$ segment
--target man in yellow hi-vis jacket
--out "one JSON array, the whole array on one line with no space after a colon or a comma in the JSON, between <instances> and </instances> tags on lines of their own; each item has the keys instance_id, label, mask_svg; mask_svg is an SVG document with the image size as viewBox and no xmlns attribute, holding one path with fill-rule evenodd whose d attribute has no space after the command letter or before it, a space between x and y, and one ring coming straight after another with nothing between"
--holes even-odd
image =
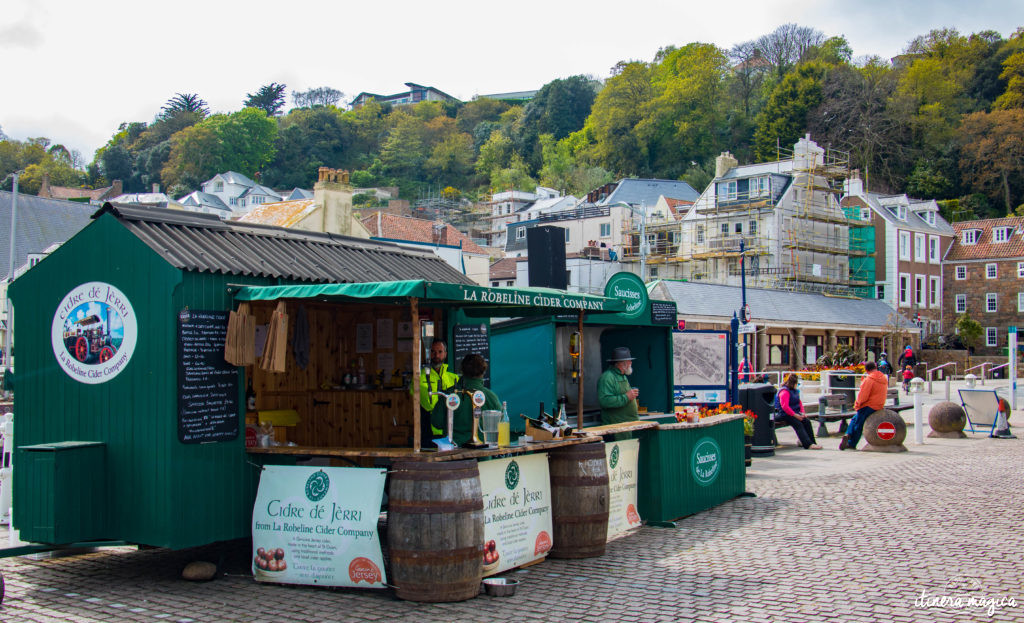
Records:
<instances>
[{"instance_id":1,"label":"man in yellow hi-vis jacket","mask_svg":"<svg viewBox=\"0 0 1024 623\"><path fill-rule=\"evenodd\" d=\"M430 366L421 372L420 379L421 433L423 447L433 447L431 440L446 433L430 425L431 414L438 403L440 397L430 394L438 391L450 393L459 380L459 376L449 370L447 362L447 351L445 341L438 339L433 339L430 350Z\"/></svg>"}]
</instances>

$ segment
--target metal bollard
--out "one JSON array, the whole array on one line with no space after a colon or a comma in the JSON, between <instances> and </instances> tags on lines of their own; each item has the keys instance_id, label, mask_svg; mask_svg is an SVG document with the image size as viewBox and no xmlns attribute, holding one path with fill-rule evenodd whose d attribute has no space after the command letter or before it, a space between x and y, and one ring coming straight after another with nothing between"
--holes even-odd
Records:
<instances>
[{"instance_id":1,"label":"metal bollard","mask_svg":"<svg viewBox=\"0 0 1024 623\"><path fill-rule=\"evenodd\" d=\"M948 376L945 380L945 401L950 402L950 395L951 388L950 383L950 379Z\"/></svg>"}]
</instances>

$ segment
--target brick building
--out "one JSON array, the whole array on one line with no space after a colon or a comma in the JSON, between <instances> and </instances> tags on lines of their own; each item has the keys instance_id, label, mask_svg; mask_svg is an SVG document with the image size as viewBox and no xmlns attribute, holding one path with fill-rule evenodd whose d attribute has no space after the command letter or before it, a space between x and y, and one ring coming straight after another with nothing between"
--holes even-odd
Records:
<instances>
[{"instance_id":1,"label":"brick building","mask_svg":"<svg viewBox=\"0 0 1024 623\"><path fill-rule=\"evenodd\" d=\"M1024 326L1024 216L953 223L956 236L943 261L943 309L946 320L944 324L947 331L952 331L957 317L966 312L983 326L984 332L981 343L975 350L976 354L989 355L1002 354L1007 344L1007 326Z\"/></svg>"}]
</instances>

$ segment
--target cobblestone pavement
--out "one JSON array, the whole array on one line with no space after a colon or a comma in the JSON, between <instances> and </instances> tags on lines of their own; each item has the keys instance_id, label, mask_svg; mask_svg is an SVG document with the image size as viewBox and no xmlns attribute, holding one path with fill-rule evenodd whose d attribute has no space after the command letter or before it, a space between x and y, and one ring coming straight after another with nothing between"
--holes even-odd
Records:
<instances>
[{"instance_id":1,"label":"cobblestone pavement","mask_svg":"<svg viewBox=\"0 0 1024 623\"><path fill-rule=\"evenodd\" d=\"M513 574L523 582L511 598L480 597L464 603L422 604L398 601L391 592L259 585L249 577L247 545L213 546L180 552L115 548L79 556L47 559L12 558L0 560L7 586L0 621L48 621L418 621L747 621L1024 621L1024 538L1022 532L1024 440L994 440L978 436L963 440L932 440L903 454L839 453L834 438L826 440L827 449L815 452L786 447L773 458L756 458L747 486L758 497L740 498L680 521L675 529L644 527L609 544L605 557L579 561L548 561ZM209 583L193 584L177 579L182 566L194 559L223 560L227 575ZM994 609L970 605L969 597ZM940 604L943 597L962 604Z\"/></svg>"}]
</instances>

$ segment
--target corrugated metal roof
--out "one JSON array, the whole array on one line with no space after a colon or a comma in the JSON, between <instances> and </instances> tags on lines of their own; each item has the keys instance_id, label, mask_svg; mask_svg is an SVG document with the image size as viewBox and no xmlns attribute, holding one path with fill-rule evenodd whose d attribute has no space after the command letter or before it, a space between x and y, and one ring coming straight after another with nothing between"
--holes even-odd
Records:
<instances>
[{"instance_id":1,"label":"corrugated metal roof","mask_svg":"<svg viewBox=\"0 0 1024 623\"><path fill-rule=\"evenodd\" d=\"M861 327L882 327L889 323L900 322L906 324L900 315L884 301L873 299L852 299L829 297L818 294L771 290L747 287L746 292L747 302L750 306L754 323L763 322L802 323L821 325ZM679 315L721 317L726 323L741 306L742 295L740 287L706 283L663 281L658 284L677 304Z\"/></svg>"},{"instance_id":2,"label":"corrugated metal roof","mask_svg":"<svg viewBox=\"0 0 1024 623\"><path fill-rule=\"evenodd\" d=\"M255 276L325 283L345 283L418 279L469 284L475 283L429 251L405 249L393 244L325 233L307 232L262 225L223 221L215 215L107 203L93 218L109 212L130 231L174 267L192 271Z\"/></svg>"},{"instance_id":3,"label":"corrugated metal roof","mask_svg":"<svg viewBox=\"0 0 1024 623\"><path fill-rule=\"evenodd\" d=\"M15 271L25 264L29 253L41 253L55 243L63 243L89 224L91 214L95 211L95 207L89 204L41 197L19 193L16 220L16 229L14 243L14 265ZM13 193L6 191L0 191L0 247L3 251L0 255L0 280L8 274L9 251L11 243L10 236Z\"/></svg>"}]
</instances>

